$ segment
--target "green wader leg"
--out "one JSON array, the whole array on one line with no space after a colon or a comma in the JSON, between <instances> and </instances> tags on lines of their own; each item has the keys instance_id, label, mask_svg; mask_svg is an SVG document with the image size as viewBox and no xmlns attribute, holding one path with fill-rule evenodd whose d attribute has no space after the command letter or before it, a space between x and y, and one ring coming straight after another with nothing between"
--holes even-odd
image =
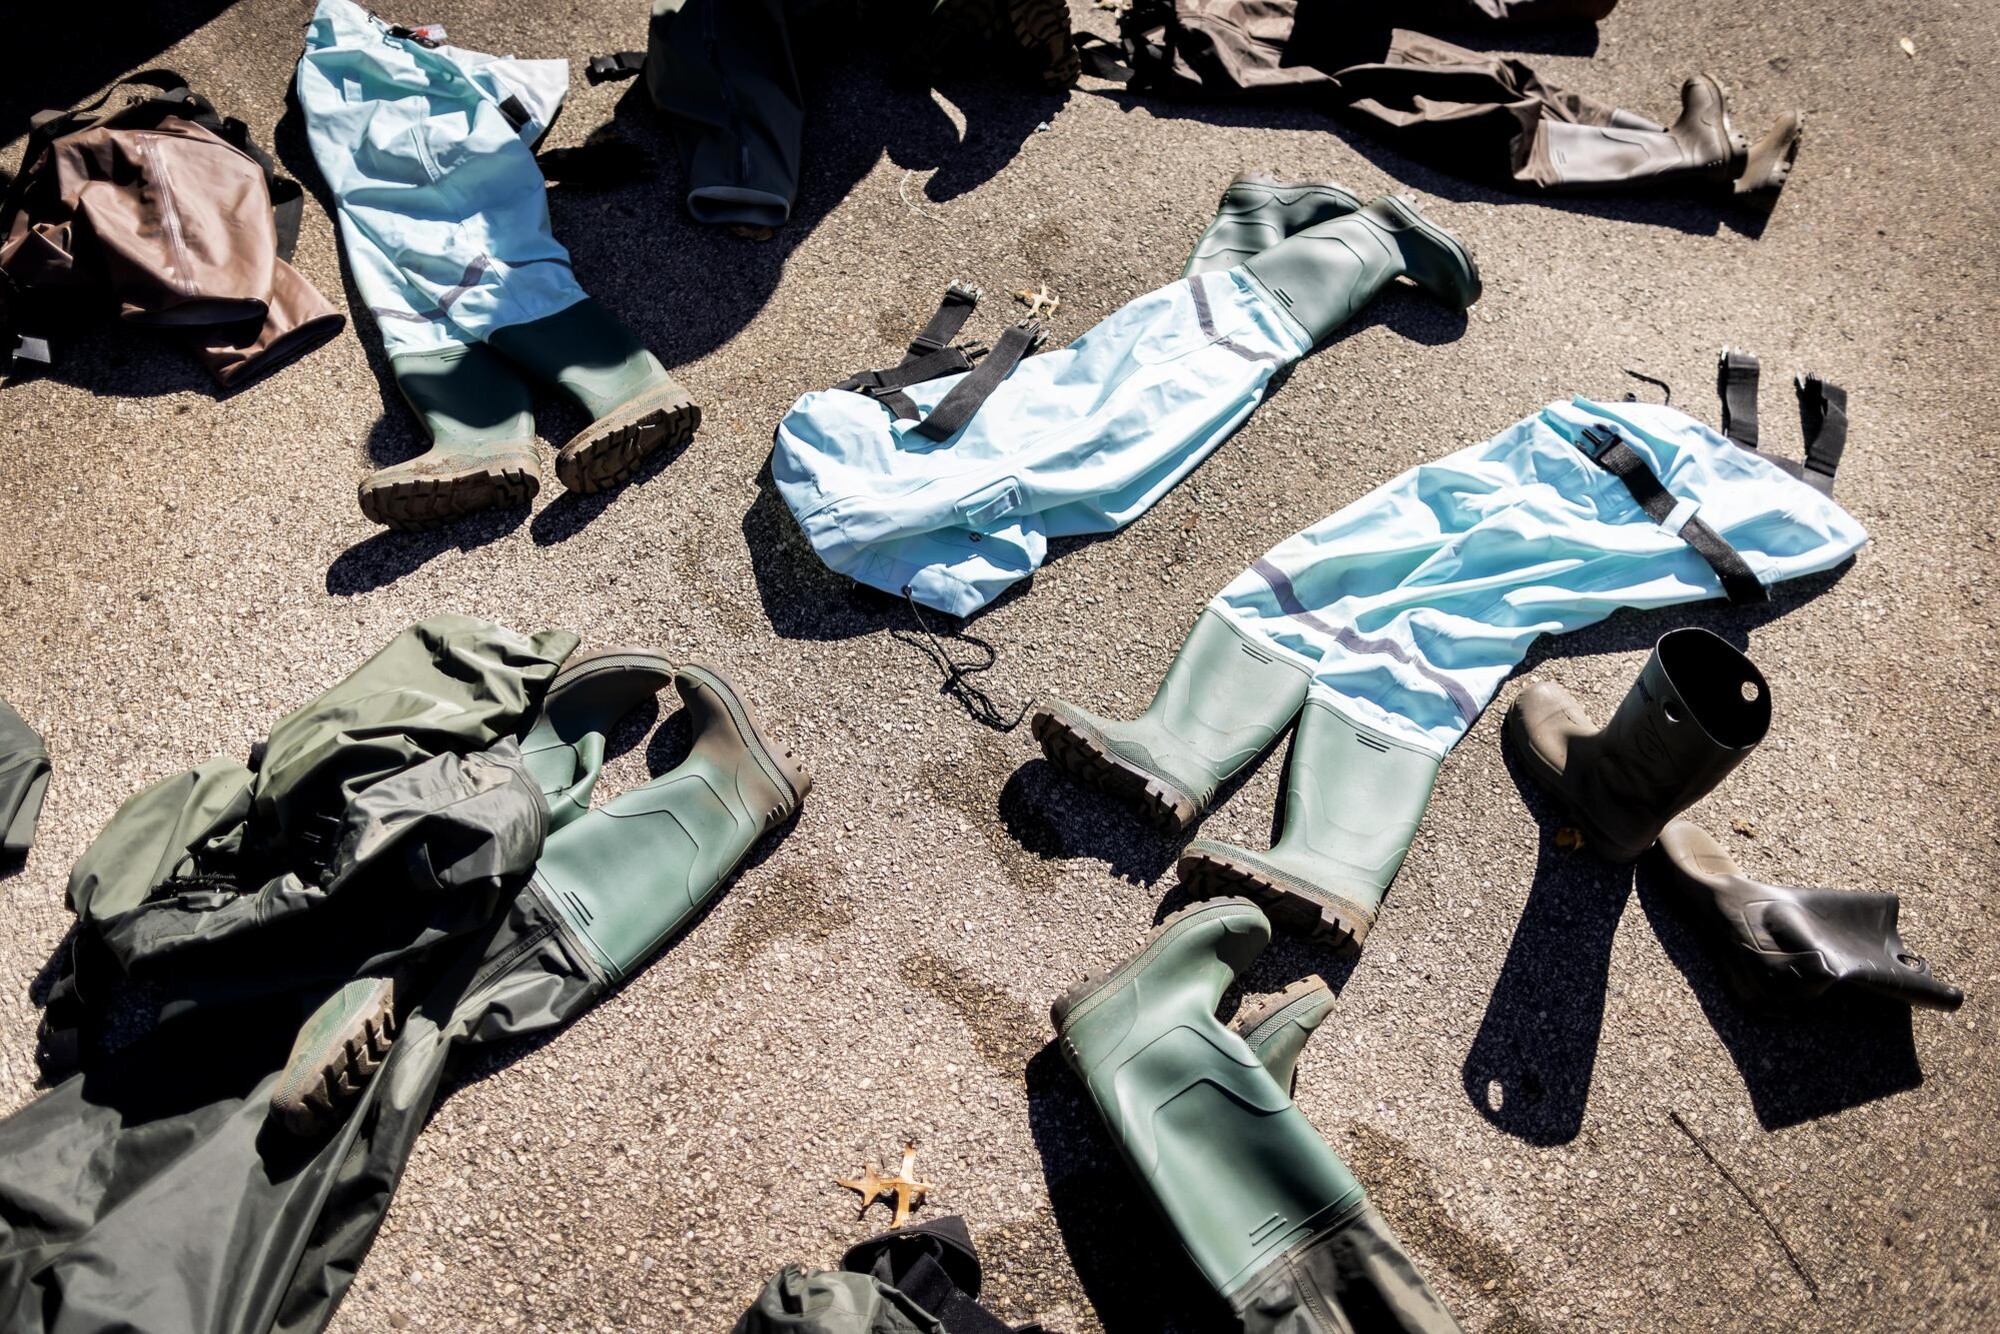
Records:
<instances>
[{"instance_id":1,"label":"green wader leg","mask_svg":"<svg viewBox=\"0 0 2000 1334\"><path fill-rule=\"evenodd\" d=\"M1262 904L1282 930L1327 942L1346 955L1358 951L1411 844L1440 767L1439 759L1374 729L1349 722L1320 699L1308 697L1294 736L1286 780L1283 830L1277 844L1263 854L1207 838L1190 843L1179 863L1178 877L1196 897L1245 892Z\"/></svg>"},{"instance_id":2,"label":"green wader leg","mask_svg":"<svg viewBox=\"0 0 2000 1334\"><path fill-rule=\"evenodd\" d=\"M1223 195L1214 218L1197 243L1182 273L1182 277L1230 268L1309 227L1359 210L1364 205L1358 197L1336 184L1311 182L1283 183L1259 172L1236 176Z\"/></svg>"},{"instance_id":3,"label":"green wader leg","mask_svg":"<svg viewBox=\"0 0 2000 1334\"><path fill-rule=\"evenodd\" d=\"M687 444L700 422L700 409L623 322L590 297L555 314L491 332L487 344L535 379L566 394L594 419L560 449L556 461L557 475L567 489L590 494L627 482L642 461L659 448Z\"/></svg>"},{"instance_id":4,"label":"green wader leg","mask_svg":"<svg viewBox=\"0 0 2000 1334\"><path fill-rule=\"evenodd\" d=\"M1192 1261L1251 1334L1331 1334L1356 1328L1440 1331L1458 1328L1365 1198L1361 1186L1241 1037L1222 1025L1213 1013L1224 991L1269 943L1271 925L1253 903L1227 898L1181 911L1155 929L1138 955L1108 976L1086 978L1057 1001L1051 1013L1064 1055L1083 1083L1129 1165L1161 1210Z\"/></svg>"},{"instance_id":5,"label":"green wader leg","mask_svg":"<svg viewBox=\"0 0 2000 1334\"><path fill-rule=\"evenodd\" d=\"M1144 714L1132 721L1106 719L1057 700L1034 714L1031 729L1051 761L1076 777L1132 801L1154 825L1175 832L1183 831L1208 809L1221 785L1268 749L1297 712L1306 695L1310 672L1212 610L1203 610Z\"/></svg>"},{"instance_id":6,"label":"green wader leg","mask_svg":"<svg viewBox=\"0 0 2000 1334\"><path fill-rule=\"evenodd\" d=\"M540 483L531 394L504 359L476 343L391 357L391 373L433 444L425 454L370 474L359 486L359 506L368 518L396 530L424 529L479 510L528 505L538 493Z\"/></svg>"},{"instance_id":7,"label":"green wader leg","mask_svg":"<svg viewBox=\"0 0 2000 1334\"><path fill-rule=\"evenodd\" d=\"M689 665L675 673L675 685L690 712L695 740L687 760L665 774L590 811L549 836L534 876L535 890L558 911L570 931L614 980L631 974L712 896L760 837L793 816L810 788L810 778L789 751L773 745L760 732L735 688L713 670Z\"/></svg>"}]
</instances>

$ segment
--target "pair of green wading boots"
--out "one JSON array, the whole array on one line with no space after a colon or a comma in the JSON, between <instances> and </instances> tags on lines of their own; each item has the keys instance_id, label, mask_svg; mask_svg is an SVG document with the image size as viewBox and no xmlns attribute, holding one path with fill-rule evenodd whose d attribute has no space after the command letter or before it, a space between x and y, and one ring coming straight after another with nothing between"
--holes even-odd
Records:
<instances>
[{"instance_id":1,"label":"pair of green wading boots","mask_svg":"<svg viewBox=\"0 0 2000 1334\"><path fill-rule=\"evenodd\" d=\"M1773 713L1768 682L1746 655L1706 629L1683 628L1664 635L1607 725L1599 729L1567 689L1546 680L1528 686L1509 709L1505 733L1532 778L1555 796L1587 847L1610 862L1631 863L1657 845L1674 903L1708 939L1728 981L1742 1002L1761 1010L1791 1010L1838 990L1855 989L1920 1007L1955 1010L1963 993L1935 977L1925 960L1909 951L1897 929L1900 902L1895 894L1772 885L1748 877L1713 836L1680 815L1716 788L1766 736Z\"/></svg>"},{"instance_id":2,"label":"pair of green wading boots","mask_svg":"<svg viewBox=\"0 0 2000 1334\"><path fill-rule=\"evenodd\" d=\"M369 519L395 529L425 529L477 510L527 505L540 490L540 470L530 383L559 390L593 420L559 450L555 463L559 479L571 492L592 493L623 484L656 449L686 444L700 423L700 409L622 321L588 297L553 315L494 331L485 342L393 356L390 372L433 444L427 453L368 475L359 486L360 507Z\"/></svg>"},{"instance_id":3,"label":"pair of green wading boots","mask_svg":"<svg viewBox=\"0 0 2000 1334\"><path fill-rule=\"evenodd\" d=\"M629 975L690 920L717 891L761 837L792 818L811 788L811 778L790 751L773 743L752 716L739 691L714 669L688 664L677 669L657 652L627 649L574 657L553 679L536 722L518 739L523 760L549 806L548 830L531 888L559 916L563 927L614 983ZM398 977L366 977L347 984L308 1018L272 1094L273 1114L300 1136L319 1133L336 1121L389 1051L398 1024ZM596 808L589 802L604 761L607 736L621 719L672 682L689 714L694 743L682 764Z\"/></svg>"},{"instance_id":4,"label":"pair of green wading boots","mask_svg":"<svg viewBox=\"0 0 2000 1334\"><path fill-rule=\"evenodd\" d=\"M1346 954L1360 949L1413 837L1438 772L1438 759L1384 733L1350 721L1309 691L1311 669L1211 609L1202 612L1146 711L1136 720L1112 720L1057 700L1035 713L1032 730L1052 761L1078 778L1130 799L1148 821L1173 834L1185 831L1209 808L1223 785L1268 750L1296 717L1280 839L1266 852L1205 839L1190 844L1179 863L1178 876L1196 896L1240 892L1257 899L1281 928L1327 942ZM1186 277L1239 266L1269 292L1315 342L1324 340L1386 286L1403 277L1455 308L1469 307L1481 293L1477 269L1467 248L1403 199L1386 196L1368 204L1336 184L1279 182L1257 174L1234 180L1184 270Z\"/></svg>"},{"instance_id":5,"label":"pair of green wading boots","mask_svg":"<svg viewBox=\"0 0 2000 1334\"><path fill-rule=\"evenodd\" d=\"M1351 1173L1293 1101L1290 1092L1299 1051L1332 1005L1332 993L1314 977L1248 1009L1227 1027L1214 1014L1225 991L1270 942L1271 924L1254 903L1226 897L1177 912L1153 931L1138 954L1116 970L1079 981L1054 1004L1052 1018L1064 1057L1078 1076L1128 1164L1203 1277L1228 1304L1245 1334L1345 1334L1352 1330L1451 1331L1458 1328Z\"/></svg>"}]
</instances>

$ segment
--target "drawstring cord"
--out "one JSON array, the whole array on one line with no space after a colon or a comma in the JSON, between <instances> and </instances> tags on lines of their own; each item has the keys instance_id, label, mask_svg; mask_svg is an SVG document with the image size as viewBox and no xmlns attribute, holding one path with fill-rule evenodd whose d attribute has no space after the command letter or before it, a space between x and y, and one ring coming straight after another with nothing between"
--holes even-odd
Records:
<instances>
[{"instance_id":1,"label":"drawstring cord","mask_svg":"<svg viewBox=\"0 0 2000 1334\"><path fill-rule=\"evenodd\" d=\"M1624 368L1622 373L1635 379L1659 388L1663 394L1663 405L1671 405L1671 387L1664 381L1629 368ZM1628 392L1626 396L1626 401L1636 401L1636 395Z\"/></svg>"},{"instance_id":2,"label":"drawstring cord","mask_svg":"<svg viewBox=\"0 0 2000 1334\"><path fill-rule=\"evenodd\" d=\"M969 664L954 661L943 643L924 618L910 587L906 585L902 590L914 620L928 642L916 641L896 632L897 639L916 644L944 675L943 691L955 697L973 720L995 731L1007 733L1018 728L1034 701L1031 696L1010 721L1005 721L1000 709L986 692L968 682L966 678L992 669L997 661L997 652L990 643L961 629L951 633L953 638L969 644L985 654L984 663Z\"/></svg>"}]
</instances>

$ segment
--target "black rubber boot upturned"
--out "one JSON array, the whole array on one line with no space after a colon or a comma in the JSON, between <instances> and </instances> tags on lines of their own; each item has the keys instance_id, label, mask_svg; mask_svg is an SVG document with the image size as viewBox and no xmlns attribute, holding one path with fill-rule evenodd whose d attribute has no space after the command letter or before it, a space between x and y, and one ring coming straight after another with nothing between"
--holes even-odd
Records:
<instances>
[{"instance_id":1,"label":"black rubber boot upturned","mask_svg":"<svg viewBox=\"0 0 2000 1334\"><path fill-rule=\"evenodd\" d=\"M1675 889L1675 902L1708 936L1738 998L1757 1009L1794 1009L1835 989L1858 988L1914 1006L1950 1011L1962 1005L1963 992L1935 978L1925 960L1909 951L1897 929L1900 901L1895 893L1831 890L1766 884L1747 877L1713 836L1687 820L1675 820L1662 833L1658 842Z\"/></svg>"},{"instance_id":2,"label":"black rubber boot upturned","mask_svg":"<svg viewBox=\"0 0 2000 1334\"><path fill-rule=\"evenodd\" d=\"M1674 817L1709 793L1764 738L1772 715L1768 687L1759 670L1738 650L1707 630L1683 627L1663 636L1608 725L1598 730L1567 690L1542 681L1525 690L1509 710L1505 729L1533 778L1562 802L1594 852L1612 862L1631 862L1652 845Z\"/></svg>"}]
</instances>

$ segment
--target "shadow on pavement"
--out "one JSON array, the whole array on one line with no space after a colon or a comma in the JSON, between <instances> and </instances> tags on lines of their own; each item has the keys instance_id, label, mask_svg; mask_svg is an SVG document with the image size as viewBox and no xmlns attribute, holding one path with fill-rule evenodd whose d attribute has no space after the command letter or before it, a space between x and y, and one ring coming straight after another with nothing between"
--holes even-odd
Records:
<instances>
[{"instance_id":1,"label":"shadow on pavement","mask_svg":"<svg viewBox=\"0 0 2000 1334\"><path fill-rule=\"evenodd\" d=\"M1737 1002L1699 935L1675 910L1665 873L1650 865L1651 857L1640 862L1638 898L1664 949L1683 974L1743 1078L1760 1125L1767 1130L1781 1129L1921 1086L1922 1074L1915 1050L1911 1007L1882 997L1831 995L1795 1014L1761 1015Z\"/></svg>"},{"instance_id":2,"label":"shadow on pavement","mask_svg":"<svg viewBox=\"0 0 2000 1334\"><path fill-rule=\"evenodd\" d=\"M0 88L0 145L27 134L32 116L41 111L73 108L112 80L154 67L156 58L229 8L235 0L150 0L146 4L121 5L80 27L78 12L52 5L10 7L7 20L9 53ZM196 89L217 99L225 115L232 111L216 90ZM16 159L5 164L9 174L17 164Z\"/></svg>"}]
</instances>

